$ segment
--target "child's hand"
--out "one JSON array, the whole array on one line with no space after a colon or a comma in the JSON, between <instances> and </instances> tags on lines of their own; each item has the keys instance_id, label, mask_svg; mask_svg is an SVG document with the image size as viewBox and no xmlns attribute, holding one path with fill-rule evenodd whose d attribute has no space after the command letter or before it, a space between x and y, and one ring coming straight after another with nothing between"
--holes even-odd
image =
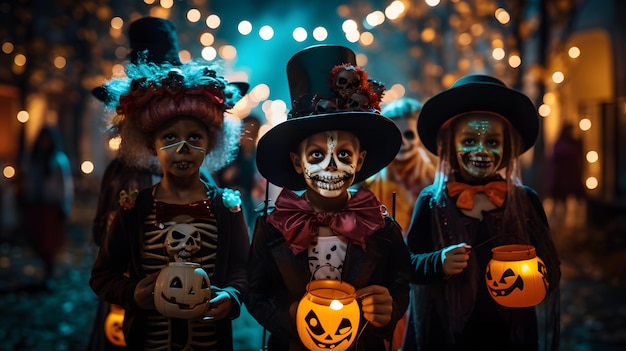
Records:
<instances>
[{"instance_id":1,"label":"child's hand","mask_svg":"<svg viewBox=\"0 0 626 351\"><path fill-rule=\"evenodd\" d=\"M443 265L443 271L447 278L449 275L459 274L467 267L469 258L469 253L471 250L471 246L464 243L459 243L461 244L452 245L445 248L442 252L441 257Z\"/></svg>"},{"instance_id":2,"label":"child's hand","mask_svg":"<svg viewBox=\"0 0 626 351\"><path fill-rule=\"evenodd\" d=\"M148 310L155 310L154 297L154 293L155 283L160 271L158 271L151 274L140 280L136 287L134 291L134 299L136 303L141 309Z\"/></svg>"},{"instance_id":3,"label":"child's hand","mask_svg":"<svg viewBox=\"0 0 626 351\"><path fill-rule=\"evenodd\" d=\"M229 315L232 308L232 301L230 295L226 292L217 288L213 288L215 293L215 297L210 300L204 319L207 320L215 320L213 321L221 320L225 318Z\"/></svg>"},{"instance_id":4,"label":"child's hand","mask_svg":"<svg viewBox=\"0 0 626 351\"><path fill-rule=\"evenodd\" d=\"M393 308L393 299L386 287L377 285L372 285L358 290L356 293L357 297L361 298L362 309L364 317L375 327L382 327L386 325L390 322Z\"/></svg>"}]
</instances>

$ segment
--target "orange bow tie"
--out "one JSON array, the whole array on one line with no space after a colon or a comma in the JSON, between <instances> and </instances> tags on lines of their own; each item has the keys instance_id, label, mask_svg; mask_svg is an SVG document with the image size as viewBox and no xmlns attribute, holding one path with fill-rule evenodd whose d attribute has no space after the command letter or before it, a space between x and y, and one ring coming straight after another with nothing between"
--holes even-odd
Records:
<instances>
[{"instance_id":1,"label":"orange bow tie","mask_svg":"<svg viewBox=\"0 0 626 351\"><path fill-rule=\"evenodd\" d=\"M482 192L487 195L488 199L494 204L499 207L501 207L506 197L507 185L505 181L496 181L490 182L484 185L471 185L464 183L452 181L447 183L448 194L452 197L458 196L456 204L459 208L469 210L473 209L473 198L476 193Z\"/></svg>"}]
</instances>

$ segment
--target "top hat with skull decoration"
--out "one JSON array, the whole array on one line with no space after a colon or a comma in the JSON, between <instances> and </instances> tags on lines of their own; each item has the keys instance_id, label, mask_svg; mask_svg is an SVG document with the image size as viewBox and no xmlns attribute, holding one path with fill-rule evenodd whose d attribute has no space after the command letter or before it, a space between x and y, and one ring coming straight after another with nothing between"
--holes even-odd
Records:
<instances>
[{"instance_id":1,"label":"top hat with skull decoration","mask_svg":"<svg viewBox=\"0 0 626 351\"><path fill-rule=\"evenodd\" d=\"M259 172L273 184L293 190L301 190L307 188L304 178L295 171L289 154L296 151L301 141L310 136L323 131L344 130L354 133L360 141L361 149L367 151L364 163L360 171L356 173L354 183L362 181L380 170L393 160L401 145L401 134L393 121L381 115L379 105L384 89L383 85L368 78L367 72L356 64L356 56L350 49L342 46L320 45L307 48L297 53L287 63L287 73L292 103L292 108L286 121L273 127L260 138L257 147L257 164Z\"/></svg>"}]
</instances>

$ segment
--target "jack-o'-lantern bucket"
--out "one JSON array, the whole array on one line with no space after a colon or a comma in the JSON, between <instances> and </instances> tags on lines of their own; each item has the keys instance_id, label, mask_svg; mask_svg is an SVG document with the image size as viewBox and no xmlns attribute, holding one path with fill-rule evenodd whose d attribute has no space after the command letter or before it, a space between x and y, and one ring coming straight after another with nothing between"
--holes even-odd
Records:
<instances>
[{"instance_id":1,"label":"jack-o'-lantern bucket","mask_svg":"<svg viewBox=\"0 0 626 351\"><path fill-rule=\"evenodd\" d=\"M318 351L326 350L343 351L349 348L356 338L360 320L360 308L357 301L355 288L350 284L342 281L331 279L321 279L309 282L306 293L298 304L296 319L297 330L301 341L309 350Z\"/></svg>"},{"instance_id":2,"label":"jack-o'-lantern bucket","mask_svg":"<svg viewBox=\"0 0 626 351\"><path fill-rule=\"evenodd\" d=\"M493 299L500 305L508 307L529 307L541 303L545 297L549 285L545 263L536 255L535 246L522 244L498 246L492 249L492 258L487 266L485 276L488 291Z\"/></svg>"},{"instance_id":3,"label":"jack-o'-lantern bucket","mask_svg":"<svg viewBox=\"0 0 626 351\"><path fill-rule=\"evenodd\" d=\"M154 300L157 311L166 316L171 318L192 319L197 318L202 316L206 310L211 296L211 291L209 277L199 264L190 262L170 262L166 267L162 268L156 280L154 294Z\"/></svg>"},{"instance_id":4,"label":"jack-o'-lantern bucket","mask_svg":"<svg viewBox=\"0 0 626 351\"><path fill-rule=\"evenodd\" d=\"M105 320L104 325L105 331L105 335L110 343L116 346L125 347L126 345L124 336L123 331L123 327L124 315L125 311L120 305L110 304L110 310Z\"/></svg>"}]
</instances>

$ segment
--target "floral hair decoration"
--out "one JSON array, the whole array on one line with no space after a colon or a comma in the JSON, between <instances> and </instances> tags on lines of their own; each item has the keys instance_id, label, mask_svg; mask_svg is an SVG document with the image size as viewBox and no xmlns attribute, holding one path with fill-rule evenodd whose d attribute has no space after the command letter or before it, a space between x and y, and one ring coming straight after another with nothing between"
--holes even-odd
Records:
<instances>
[{"instance_id":1,"label":"floral hair decoration","mask_svg":"<svg viewBox=\"0 0 626 351\"><path fill-rule=\"evenodd\" d=\"M221 107L224 110L233 106L226 106L224 96L225 81L217 77L216 72L205 67L201 73L198 85L190 86L189 80L186 81L181 71L177 68L172 68L162 80L150 80L145 77L133 79L130 86L130 90L127 94L120 97L120 103L116 110L118 114L129 116L138 115L145 106L149 103L157 103L161 100L166 99L172 99L179 102L183 99L188 98L194 98L205 99L217 107ZM149 132L155 128L144 118L136 120L141 128Z\"/></svg>"},{"instance_id":2,"label":"floral hair decoration","mask_svg":"<svg viewBox=\"0 0 626 351\"><path fill-rule=\"evenodd\" d=\"M105 85L110 98L105 106L117 113L109 122L110 129L121 136L120 155L123 161L132 165L146 165L154 155L150 147L152 133L164 123L183 116L196 118L207 127L213 144L206 155L204 165L209 171L215 171L230 163L236 155L238 146L241 123L238 119L224 113L242 97L225 100L225 92L228 82L218 74L218 66L199 59L188 61L180 65L174 65L167 63L157 64L147 61L141 53L137 62L126 66L126 77L113 79Z\"/></svg>"},{"instance_id":3,"label":"floral hair decoration","mask_svg":"<svg viewBox=\"0 0 626 351\"><path fill-rule=\"evenodd\" d=\"M235 213L241 211L241 204L242 204L240 191L227 188L224 189L222 196L222 200L224 204L231 212Z\"/></svg>"}]
</instances>

